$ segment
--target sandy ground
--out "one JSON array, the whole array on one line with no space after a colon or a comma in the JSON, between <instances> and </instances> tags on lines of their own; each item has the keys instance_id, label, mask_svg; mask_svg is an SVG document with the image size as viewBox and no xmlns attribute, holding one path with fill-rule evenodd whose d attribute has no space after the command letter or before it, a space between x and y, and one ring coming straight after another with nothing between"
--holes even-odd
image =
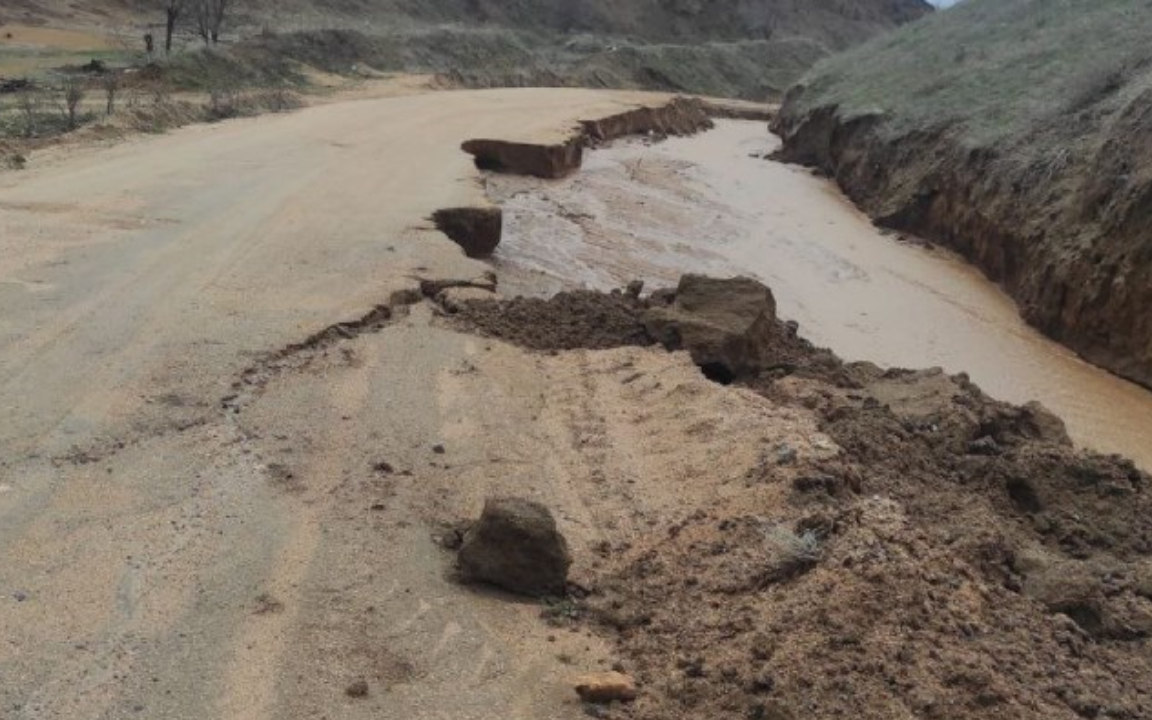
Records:
<instances>
[{"instance_id":1,"label":"sandy ground","mask_svg":"<svg viewBox=\"0 0 1152 720\"><path fill-rule=\"evenodd\" d=\"M485 270L421 221L434 209L482 200L475 170L457 145L471 136L555 139L577 119L609 114L645 98L588 91L513 90L435 94L328 105L287 115L198 127L61 159L0 180L0 563L0 707L13 718L578 717L566 675L610 661L598 641L549 630L535 619L541 608L473 594L447 582L448 560L431 540L438 525L475 514L489 489L550 497L581 561L595 538L644 532L643 512L677 506L667 492L603 497L595 478L628 476L640 483L721 461L708 423L734 425L728 436L765 432L766 401L713 388L680 356L541 358L434 327L425 305L390 324L313 348L294 346L325 327L363 317L423 276L474 277ZM639 371L659 377L652 397L635 406L621 399L619 374ZM372 684L368 700L351 701L342 690L361 676ZM627 439L668 432L671 415L676 446ZM680 386L696 400L694 414L677 413ZM791 414L778 422L780 432L807 426ZM398 472L385 477L372 467L386 459ZM449 448L443 457L430 452L437 440ZM675 464L658 453L677 446Z\"/></svg>"},{"instance_id":2,"label":"sandy ground","mask_svg":"<svg viewBox=\"0 0 1152 720\"><path fill-rule=\"evenodd\" d=\"M555 141L578 119L607 115L657 96L565 90L505 90L414 95L325 105L292 114L199 127L71 155L64 153L0 180L0 613L0 710L13 718L577 718L583 715L569 682L575 674L617 661L604 641L572 626L551 627L540 618L542 606L453 583L451 555L436 542L448 526L476 515L486 495L515 494L546 500L572 545L577 583L602 569L597 547L659 544L654 535L711 502L741 495L767 448L792 447L802 462L836 455L812 411L706 381L685 355L630 348L539 355L453 330L427 303L408 304L417 277L472 278L486 271L422 221L435 209L485 201L478 174L457 146L473 136ZM731 268L734 260L683 241L702 222L729 229L726 206L674 172L644 161L631 168L653 199L703 195L716 215L681 212L678 234L661 222L648 252L693 258L704 269ZM551 244L526 259L549 255L581 279L597 254L622 277L644 268L605 235L591 254L541 230ZM526 290L545 286L540 266L507 272ZM369 683L367 698L348 698L344 688L361 678Z\"/></svg>"},{"instance_id":3,"label":"sandy ground","mask_svg":"<svg viewBox=\"0 0 1152 720\"><path fill-rule=\"evenodd\" d=\"M882 233L830 183L800 168L764 159L780 142L759 123L720 121L713 132L654 144L641 140L622 141L591 154L582 172L559 183L496 175L486 179L490 195L505 206L507 229L496 259L507 287L524 277L524 289L585 286L606 291L636 278L667 286L687 270L722 275L752 274L773 288L783 317L799 321L804 336L844 357L899 367L942 367L951 372L966 372L991 395L1017 404L1039 399L1065 419L1076 441L1100 451L1122 453L1152 469L1152 393L1086 363L1024 323L1011 299L964 261L941 249L929 250Z\"/></svg>"}]
</instances>

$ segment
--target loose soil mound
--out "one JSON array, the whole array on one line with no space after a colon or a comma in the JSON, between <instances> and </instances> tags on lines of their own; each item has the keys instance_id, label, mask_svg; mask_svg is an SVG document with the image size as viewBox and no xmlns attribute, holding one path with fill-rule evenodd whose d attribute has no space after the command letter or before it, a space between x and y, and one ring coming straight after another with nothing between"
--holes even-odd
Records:
<instances>
[{"instance_id":1,"label":"loose soil mound","mask_svg":"<svg viewBox=\"0 0 1152 720\"><path fill-rule=\"evenodd\" d=\"M793 326L777 321L780 356L789 358L744 384L777 403L815 411L821 432L837 445L830 453L799 459L791 447L765 446L762 461L739 482L677 519L667 518L634 542L601 547L588 577L581 622L617 641L623 667L640 681L638 700L603 711L603 717L655 718L926 718L955 719L1152 718L1152 480L1124 459L1079 451L1071 446L1059 420L1036 404L1020 408L988 398L964 376L948 376L939 371L882 370L870 364L846 364L796 338ZM536 348L644 344L635 329L646 302L619 295L572 293L549 300L471 306L464 317L487 332Z\"/></svg>"},{"instance_id":2,"label":"loose soil mound","mask_svg":"<svg viewBox=\"0 0 1152 720\"><path fill-rule=\"evenodd\" d=\"M535 350L598 349L637 345L642 346L654 344L645 331L640 317L645 305L642 301L620 294L606 294L588 291L563 292L547 300L521 297L505 301L474 301L463 303L457 316L461 325L493 337Z\"/></svg>"},{"instance_id":3,"label":"loose soil mound","mask_svg":"<svg viewBox=\"0 0 1152 720\"><path fill-rule=\"evenodd\" d=\"M562 292L549 299L519 297L509 300L470 300L447 308L460 327L534 350L604 349L613 347L663 345L670 350L688 350L699 364L706 365L716 360L716 347L724 347L726 361L732 365L730 375L776 377L795 373L831 375L842 375L841 364L830 351L814 347L796 334L796 324L777 320L772 306L761 324L749 323L756 327L755 342L750 344L746 327L731 322L720 322L712 315L730 310L723 301L723 287L735 293L752 283L771 297L770 291L754 281L737 278L710 281L713 303L706 302L708 295L695 307L679 307L677 290L661 289L644 298L624 292L603 293L583 290ZM708 326L708 332L685 332L683 325L692 326L698 319ZM696 276L685 276L681 288L691 279L705 280ZM764 311L750 304L747 309L758 314Z\"/></svg>"}]
</instances>

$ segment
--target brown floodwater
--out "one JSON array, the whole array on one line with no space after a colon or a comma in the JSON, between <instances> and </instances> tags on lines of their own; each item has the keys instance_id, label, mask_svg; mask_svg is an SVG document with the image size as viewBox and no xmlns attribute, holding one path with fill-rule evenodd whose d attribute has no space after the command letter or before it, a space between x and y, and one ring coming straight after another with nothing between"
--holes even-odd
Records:
<instances>
[{"instance_id":1,"label":"brown floodwater","mask_svg":"<svg viewBox=\"0 0 1152 720\"><path fill-rule=\"evenodd\" d=\"M506 291L529 293L578 286L610 290L638 277L652 284L670 284L684 271L755 276L773 287L782 317L799 321L802 335L848 359L912 368L939 366L950 372L965 372L991 396L1018 403L1036 399L1062 416L1077 443L1105 452L1120 452L1152 470L1152 393L1094 367L1025 324L1008 296L957 256L878 229L831 184L804 169L764 159L780 142L759 123L722 120L712 132L653 144L639 139L619 142L590 154L583 171L561 182L502 176L487 177L489 195L505 207L505 238L497 254Z\"/></svg>"}]
</instances>

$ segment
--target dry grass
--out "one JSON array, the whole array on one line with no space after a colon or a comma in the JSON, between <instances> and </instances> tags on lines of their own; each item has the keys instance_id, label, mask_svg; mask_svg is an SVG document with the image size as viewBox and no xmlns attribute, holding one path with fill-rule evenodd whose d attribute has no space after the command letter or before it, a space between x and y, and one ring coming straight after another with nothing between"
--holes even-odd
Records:
<instances>
[{"instance_id":1,"label":"dry grass","mask_svg":"<svg viewBox=\"0 0 1152 720\"><path fill-rule=\"evenodd\" d=\"M970 145L989 145L1051 126L1081 111L1111 114L1152 84L1152 8L1146 0L968 0L954 8L819 64L807 77L803 104L813 106L837 103L850 115L882 113L891 132L902 133L909 129L957 125Z\"/></svg>"}]
</instances>

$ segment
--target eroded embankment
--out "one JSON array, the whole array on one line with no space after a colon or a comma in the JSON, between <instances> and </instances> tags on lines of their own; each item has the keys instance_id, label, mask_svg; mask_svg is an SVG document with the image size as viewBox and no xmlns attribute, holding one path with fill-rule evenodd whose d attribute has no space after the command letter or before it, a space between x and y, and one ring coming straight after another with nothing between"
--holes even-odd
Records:
<instances>
[{"instance_id":1,"label":"eroded embankment","mask_svg":"<svg viewBox=\"0 0 1152 720\"><path fill-rule=\"evenodd\" d=\"M627 112L596 120L582 121L578 129L564 141L548 144L529 143L490 139L475 139L465 142L462 147L464 151L474 156L477 166L484 170L534 176L547 179L562 178L581 168L585 147L635 134L686 135L710 128L712 123L706 107L701 101L684 98L677 98L661 106L637 108Z\"/></svg>"},{"instance_id":2,"label":"eroded embankment","mask_svg":"<svg viewBox=\"0 0 1152 720\"><path fill-rule=\"evenodd\" d=\"M1020 161L1011 150L974 149L961 145L947 127L895 133L877 116L847 117L835 106L804 108L799 94L791 96L772 126L784 139L780 159L816 167L834 178L847 195L881 224L920 235L959 251L1014 298L1027 321L1096 364L1146 386L1152 386L1152 277L1152 245L1147 242L1152 176L1131 158L1152 143L1152 127L1146 121L1152 102L1137 103L1106 132L1092 152L1069 152L1044 163Z\"/></svg>"},{"instance_id":3,"label":"eroded embankment","mask_svg":"<svg viewBox=\"0 0 1152 720\"><path fill-rule=\"evenodd\" d=\"M966 378L933 371L882 370L868 363L847 363L797 337L795 326L776 319L770 294L746 280L735 284L686 276L677 289L642 297L637 293L563 293L550 300L472 301L455 310L460 325L540 351L656 344L689 351L705 372L718 352L743 361L733 393L756 392L778 405L815 413L828 452L800 454L787 443L764 441L759 463L722 482L705 471L687 483L719 483L724 489L662 515L640 536L598 546L573 606L553 621L593 628L616 642L622 667L639 680L639 699L597 715L636 718L859 718L885 720L903 715L954 720L1136 718L1152 714L1147 639L1152 633L1152 481L1128 461L1074 449L1058 419L1036 404L1020 407L992 400ZM635 372L622 383L658 387L662 378ZM632 480L607 476L598 480L603 491Z\"/></svg>"},{"instance_id":4,"label":"eroded embankment","mask_svg":"<svg viewBox=\"0 0 1152 720\"><path fill-rule=\"evenodd\" d=\"M475 139L464 142L461 149L474 156L477 167L484 170L552 179L566 176L581 168L585 148L615 139L633 135L689 135L712 127L711 114L723 112L756 112L751 108L727 104L721 105L707 104L695 99L676 98L662 105L640 108L599 119L582 121L567 140L555 143L516 142L488 139ZM463 248L469 257L480 258L490 256L500 242L503 222L501 209L496 206L447 208L437 211L431 219L438 229Z\"/></svg>"}]
</instances>

